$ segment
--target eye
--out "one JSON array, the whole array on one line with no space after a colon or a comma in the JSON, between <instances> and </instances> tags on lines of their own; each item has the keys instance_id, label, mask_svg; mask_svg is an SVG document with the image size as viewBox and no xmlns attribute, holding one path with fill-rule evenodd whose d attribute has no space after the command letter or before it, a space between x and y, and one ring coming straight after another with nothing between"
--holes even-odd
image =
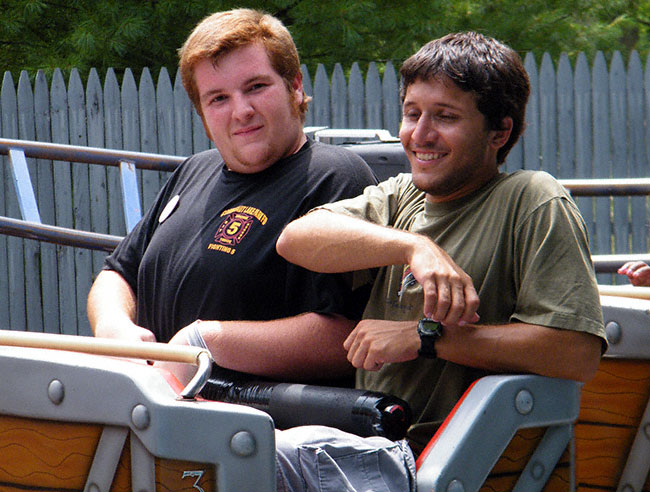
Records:
<instances>
[{"instance_id":1,"label":"eye","mask_svg":"<svg viewBox=\"0 0 650 492\"><path fill-rule=\"evenodd\" d=\"M408 109L403 112L403 119L411 121L415 121L419 119L421 113L418 111L414 109Z\"/></svg>"},{"instance_id":2,"label":"eye","mask_svg":"<svg viewBox=\"0 0 650 492\"><path fill-rule=\"evenodd\" d=\"M435 118L441 121L450 122L454 121L458 119L458 115L445 111L443 111L436 114Z\"/></svg>"},{"instance_id":3,"label":"eye","mask_svg":"<svg viewBox=\"0 0 650 492\"><path fill-rule=\"evenodd\" d=\"M227 96L222 94L218 94L212 96L207 99L207 105L213 105L221 103L227 99Z\"/></svg>"},{"instance_id":4,"label":"eye","mask_svg":"<svg viewBox=\"0 0 650 492\"><path fill-rule=\"evenodd\" d=\"M257 83L253 84L248 88L249 93L250 92L254 92L259 91L265 88L268 84L260 82Z\"/></svg>"}]
</instances>

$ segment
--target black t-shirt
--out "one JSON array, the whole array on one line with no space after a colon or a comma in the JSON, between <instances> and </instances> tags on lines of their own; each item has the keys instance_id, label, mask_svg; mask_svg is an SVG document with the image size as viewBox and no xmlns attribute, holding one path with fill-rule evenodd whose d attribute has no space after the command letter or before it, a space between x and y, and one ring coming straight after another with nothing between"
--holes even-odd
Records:
<instances>
[{"instance_id":1,"label":"black t-shirt","mask_svg":"<svg viewBox=\"0 0 650 492\"><path fill-rule=\"evenodd\" d=\"M376 178L364 161L350 151L309 140L299 152L279 161L265 171L254 174L240 174L228 170L216 151L206 151L190 157L175 172L159 194L153 206L133 230L106 260L105 268L117 271L125 278L137 296L137 323L153 331L160 342L166 342L179 330L197 319L214 320L271 320L309 312L341 314L351 319L359 319L367 299L367 290L359 289L353 291L347 275L316 274L287 262L276 253L275 243L284 226L317 205L359 195L367 185L376 184Z\"/></svg>"}]
</instances>

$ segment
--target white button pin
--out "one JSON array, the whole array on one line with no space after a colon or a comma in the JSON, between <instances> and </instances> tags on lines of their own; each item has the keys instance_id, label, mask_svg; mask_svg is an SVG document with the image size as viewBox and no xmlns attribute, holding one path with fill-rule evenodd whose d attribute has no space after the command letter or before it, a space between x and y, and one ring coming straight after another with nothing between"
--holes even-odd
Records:
<instances>
[{"instance_id":1,"label":"white button pin","mask_svg":"<svg viewBox=\"0 0 650 492\"><path fill-rule=\"evenodd\" d=\"M158 219L159 223L163 223L172 213L176 208L178 204L180 199L180 195L174 195L169 201L164 208L160 215Z\"/></svg>"}]
</instances>

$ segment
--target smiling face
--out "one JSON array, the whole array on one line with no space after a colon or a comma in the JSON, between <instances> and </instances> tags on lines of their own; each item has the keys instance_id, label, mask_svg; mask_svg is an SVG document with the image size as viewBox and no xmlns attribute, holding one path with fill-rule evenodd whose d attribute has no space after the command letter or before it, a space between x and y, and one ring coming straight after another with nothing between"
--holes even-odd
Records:
<instances>
[{"instance_id":1,"label":"smiling face","mask_svg":"<svg viewBox=\"0 0 650 492\"><path fill-rule=\"evenodd\" d=\"M485 117L477 108L474 94L461 89L446 77L437 77L429 80L418 79L407 87L403 105L403 117L399 136L411 165L412 177L416 187L426 192L426 199L433 202L449 201L466 195L480 188L498 173L497 151L506 142L512 127L512 119L504 119L502 129L493 131L487 129Z\"/></svg>"},{"instance_id":2,"label":"smiling face","mask_svg":"<svg viewBox=\"0 0 650 492\"><path fill-rule=\"evenodd\" d=\"M208 135L215 145L230 170L247 174L259 172L269 167L282 158L297 152L306 140L302 127L301 117L297 109L303 98L301 75L297 76L289 90L281 77L272 67L262 44L254 43L233 50L223 55L215 62L210 59L201 59L194 67L194 77L198 91L204 126Z\"/></svg>"}]
</instances>

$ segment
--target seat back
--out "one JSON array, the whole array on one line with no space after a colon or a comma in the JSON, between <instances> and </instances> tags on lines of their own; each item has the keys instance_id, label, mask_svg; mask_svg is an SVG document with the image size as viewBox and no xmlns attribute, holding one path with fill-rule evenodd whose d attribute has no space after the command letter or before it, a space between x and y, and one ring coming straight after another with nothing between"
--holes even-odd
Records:
<instances>
[{"instance_id":1,"label":"seat back","mask_svg":"<svg viewBox=\"0 0 650 492\"><path fill-rule=\"evenodd\" d=\"M566 484L570 479L571 458L565 452L572 436L572 424L577 419L579 410L580 385L576 382L533 375L505 375L484 377L473 384L468 390L419 458L417 478L418 491L436 491L461 490L466 492L482 490L499 491L522 491L531 492L542 489L547 482L560 482ZM563 464L556 473L556 465L561 459Z\"/></svg>"},{"instance_id":2,"label":"seat back","mask_svg":"<svg viewBox=\"0 0 650 492\"><path fill-rule=\"evenodd\" d=\"M468 390L418 460L418 491L434 492L452 490L492 492L520 491L525 492L607 491L630 492L650 492L650 433L650 300L602 295L601 300L609 345L594 379L583 386L576 382L533 376L490 376L477 381Z\"/></svg>"},{"instance_id":3,"label":"seat back","mask_svg":"<svg viewBox=\"0 0 650 492\"><path fill-rule=\"evenodd\" d=\"M576 428L577 481L579 490L611 490L637 492L650 492L650 479L647 472L650 467L650 301L633 298L602 296L601 301L609 345L608 351L604 355L595 378L584 386L580 413Z\"/></svg>"}]
</instances>

